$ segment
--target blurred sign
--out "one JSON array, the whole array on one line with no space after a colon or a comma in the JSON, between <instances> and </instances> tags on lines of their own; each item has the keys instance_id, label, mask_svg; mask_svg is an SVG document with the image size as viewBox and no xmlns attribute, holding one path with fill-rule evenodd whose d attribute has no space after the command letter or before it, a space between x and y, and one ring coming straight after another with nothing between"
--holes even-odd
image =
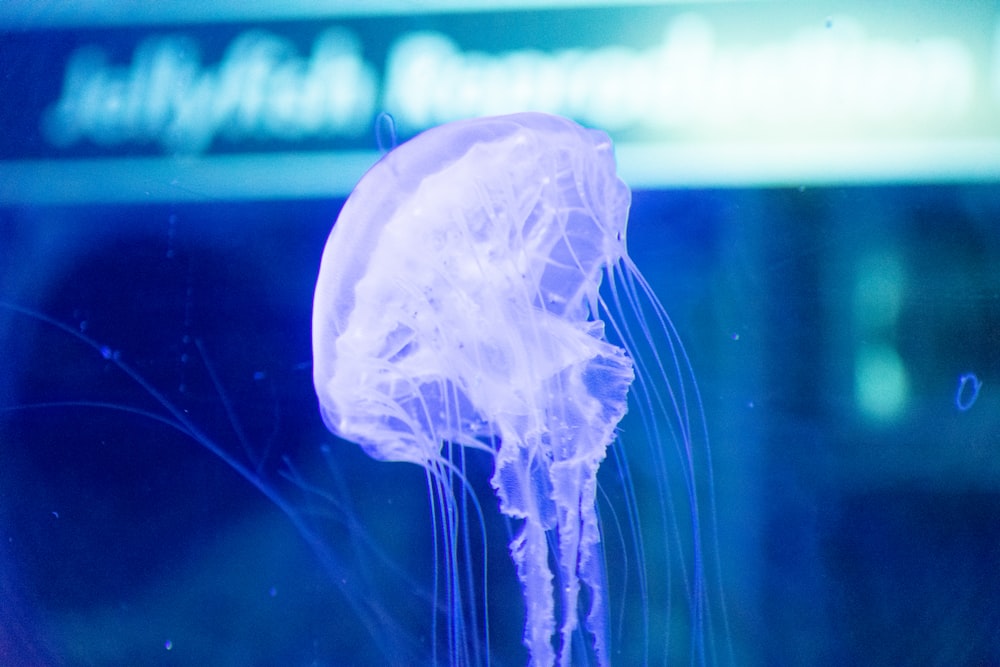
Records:
<instances>
[{"instance_id":1,"label":"blurred sign","mask_svg":"<svg viewBox=\"0 0 1000 667\"><path fill-rule=\"evenodd\" d=\"M829 15L808 3L759 3L594 7L339 17L250 24L233 17L225 23L155 25L72 28L43 26L3 33L5 79L0 100L5 139L0 151L0 202L325 196L343 195L378 155L373 131L380 112L392 114L402 140L430 126L461 118L533 109L558 113L612 133L625 179L637 187L705 185L788 185L837 182L1000 179L1000 12L988 6L939 7L932 3L914 2L888 9L849 5ZM102 172L98 183L87 177L94 168ZM54 193L52 178L67 185Z\"/></svg>"},{"instance_id":2,"label":"blurred sign","mask_svg":"<svg viewBox=\"0 0 1000 667\"><path fill-rule=\"evenodd\" d=\"M248 140L292 143L314 138L358 137L368 129L376 111L378 77L375 67L362 59L357 36L345 30L333 28L318 35L308 58L300 57L292 42L261 30L249 30L238 35L226 49L219 63L205 65L200 59L198 42L185 34L146 38L138 44L130 64L115 65L107 52L93 45L74 50L66 66L60 98L43 112L41 130L50 145L62 148L86 141L109 149L122 144L153 145L167 153L200 153L211 149L212 144L222 139L236 145Z\"/></svg>"}]
</instances>

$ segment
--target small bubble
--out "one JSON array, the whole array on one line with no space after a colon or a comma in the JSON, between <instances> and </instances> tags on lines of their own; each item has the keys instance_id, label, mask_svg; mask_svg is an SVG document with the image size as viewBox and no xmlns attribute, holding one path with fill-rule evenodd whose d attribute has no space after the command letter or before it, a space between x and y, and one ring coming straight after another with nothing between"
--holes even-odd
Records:
<instances>
[{"instance_id":1,"label":"small bubble","mask_svg":"<svg viewBox=\"0 0 1000 667\"><path fill-rule=\"evenodd\" d=\"M269 588L268 592L269 596L273 598L277 596L277 591L276 587L273 586Z\"/></svg>"},{"instance_id":2,"label":"small bubble","mask_svg":"<svg viewBox=\"0 0 1000 667\"><path fill-rule=\"evenodd\" d=\"M964 412L970 409L976 401L983 383L974 373L969 372L963 374L959 377L959 381L955 397L955 403L958 410Z\"/></svg>"},{"instance_id":3,"label":"small bubble","mask_svg":"<svg viewBox=\"0 0 1000 667\"><path fill-rule=\"evenodd\" d=\"M394 149L398 143L394 117L390 114L383 111L376 116L375 125L375 137L380 152L384 154Z\"/></svg>"}]
</instances>

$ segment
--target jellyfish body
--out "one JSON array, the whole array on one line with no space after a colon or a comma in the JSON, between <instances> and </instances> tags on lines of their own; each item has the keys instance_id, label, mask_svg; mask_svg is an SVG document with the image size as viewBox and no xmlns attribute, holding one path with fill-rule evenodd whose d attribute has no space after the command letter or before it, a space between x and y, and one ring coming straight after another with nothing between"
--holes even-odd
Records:
<instances>
[{"instance_id":1,"label":"jellyfish body","mask_svg":"<svg viewBox=\"0 0 1000 667\"><path fill-rule=\"evenodd\" d=\"M523 591L526 614L524 641L534 665L573 664L586 628L588 660L609 664L605 575L597 510L597 472L625 412L629 388L635 377L632 356L606 339L601 283L616 267L631 266L625 251L625 230L631 194L617 175L613 147L606 134L545 113L524 113L452 123L429 130L390 152L364 176L346 202L326 245L315 292L313 322L314 380L323 419L331 432L361 445L373 458L422 464L436 488L446 487L458 472L443 451L445 443L489 450L495 461L491 482L503 513L522 522L509 547Z\"/></svg>"},{"instance_id":2,"label":"jellyfish body","mask_svg":"<svg viewBox=\"0 0 1000 667\"><path fill-rule=\"evenodd\" d=\"M314 379L325 423L334 433L360 444L375 458L439 466L443 441L483 447L483 440L498 443L492 480L503 513L524 523L509 547L523 587L527 614L524 640L536 664L553 664L556 618L548 533L561 585L560 663L568 663L577 622L581 581L589 590L590 608L585 621L600 662L607 661L603 571L596 507L596 473L625 411L633 365L622 349L607 343L596 311L602 272L621 258L630 193L616 175L611 142L606 135L542 113L457 122L427 132L398 148L368 172L347 201L325 249L314 302Z\"/></svg>"}]
</instances>

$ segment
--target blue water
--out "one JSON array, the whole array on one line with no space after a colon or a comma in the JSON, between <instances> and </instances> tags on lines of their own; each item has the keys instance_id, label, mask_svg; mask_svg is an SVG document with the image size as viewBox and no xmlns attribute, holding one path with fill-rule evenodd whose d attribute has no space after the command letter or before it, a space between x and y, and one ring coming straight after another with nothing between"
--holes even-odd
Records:
<instances>
[{"instance_id":1,"label":"blue water","mask_svg":"<svg viewBox=\"0 0 1000 667\"><path fill-rule=\"evenodd\" d=\"M392 655L428 655L432 530L424 475L415 465L378 463L326 434L312 394L309 339L311 298L320 252L341 202L217 203L3 210L0 227L7 252L0 276L0 297L53 318L99 342L96 348L21 312L0 308L0 408L2 568L4 650L37 664L382 664ZM629 245L683 336L702 391L714 458L718 561L729 625L720 642L739 664L990 664L1000 660L997 561L1000 538L996 433L998 240L995 230L1000 194L995 186L636 192ZM500 518L487 522L486 599L494 664L523 664L521 593L505 550L511 530ZM199 434L246 464L252 477L284 498L322 544L311 543L277 505L194 438L146 415L163 407L114 364L124 360L200 429ZM864 402L862 351L875 349L904 369L905 389L895 412ZM629 552L617 539L623 486L608 473L600 508L610 553ZM635 564L608 556L610 576L628 599L636 599ZM611 611L612 641L635 635L637 606ZM683 594L673 597L673 646L688 652ZM387 611L400 633L374 640L364 618ZM646 563L654 587L683 576L665 562ZM487 500L490 462L472 458L468 465ZM288 460L304 479L320 484L326 498L288 479ZM976 398L955 392L967 372L982 382ZM644 524L652 536L678 529ZM337 581L330 557L351 581ZM635 655L621 655L614 664L635 664ZM649 614L663 628L662 606Z\"/></svg>"}]
</instances>

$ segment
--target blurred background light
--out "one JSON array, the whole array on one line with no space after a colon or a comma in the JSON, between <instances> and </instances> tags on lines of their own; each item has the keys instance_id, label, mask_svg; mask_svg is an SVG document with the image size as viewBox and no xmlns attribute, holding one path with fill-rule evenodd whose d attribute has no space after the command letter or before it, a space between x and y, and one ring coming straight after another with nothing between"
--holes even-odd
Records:
<instances>
[{"instance_id":1,"label":"blurred background light","mask_svg":"<svg viewBox=\"0 0 1000 667\"><path fill-rule=\"evenodd\" d=\"M315 196L342 196L378 156L371 141L378 113L392 113L402 141L425 128L460 118L528 110L550 111L611 132L624 176L636 187L767 186L865 183L987 181L1000 177L1000 21L991 2L965 2L960 13L949 6L917 0L878 8L857 1L828 5L782 2L634 3L598 2L421 3L379 2L363 11L348 3L295 4L277 9L271 3L231 4L182 2L152 9L129 2L4 4L0 17L10 49L0 109L19 118L0 156L0 198L11 202L35 200L49 176L64 169L68 181L84 157L108 160L110 179L70 189L63 200L102 201L113 188L116 200L148 201L173 196L135 183L188 157L193 190L241 198L252 175L258 199L295 197L309 190L274 170L262 178L253 167L281 155L295 156L306 173L331 167L342 176L315 190ZM51 31L77 26L73 40L51 40ZM27 98L13 93L34 85L43 62L45 79Z\"/></svg>"}]
</instances>

